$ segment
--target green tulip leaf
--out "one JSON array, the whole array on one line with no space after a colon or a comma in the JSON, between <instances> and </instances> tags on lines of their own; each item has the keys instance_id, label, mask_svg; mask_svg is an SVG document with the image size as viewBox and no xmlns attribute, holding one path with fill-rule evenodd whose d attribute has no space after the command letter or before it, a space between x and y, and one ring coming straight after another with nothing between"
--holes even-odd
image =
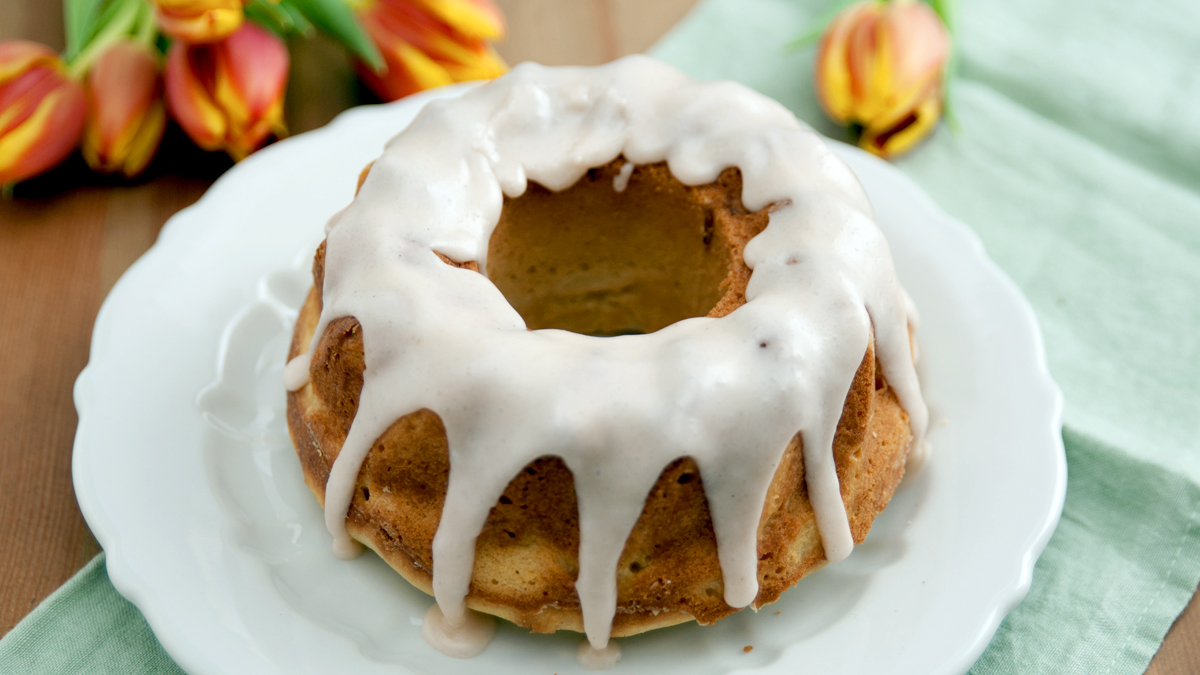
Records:
<instances>
[{"instance_id":1,"label":"green tulip leaf","mask_svg":"<svg viewBox=\"0 0 1200 675\"><path fill-rule=\"evenodd\" d=\"M340 42L356 56L376 70L383 68L383 59L377 48L367 35L345 0L288 0L289 4L293 7L318 29Z\"/></svg>"},{"instance_id":2,"label":"green tulip leaf","mask_svg":"<svg viewBox=\"0 0 1200 675\"><path fill-rule=\"evenodd\" d=\"M69 10L74 15L65 15L64 22L68 27L68 48L63 54L73 78L83 78L93 63L114 41L135 36L148 38L154 34L152 10L145 0L96 0L91 9L82 5L85 0L67 0L63 10L68 11L71 2L78 2L79 6ZM143 29L148 27L151 31L142 36Z\"/></svg>"},{"instance_id":3,"label":"green tulip leaf","mask_svg":"<svg viewBox=\"0 0 1200 675\"><path fill-rule=\"evenodd\" d=\"M295 8L286 2L265 0L253 0L244 6L246 16L282 37L298 35L308 38L313 36L315 30L312 24Z\"/></svg>"},{"instance_id":4,"label":"green tulip leaf","mask_svg":"<svg viewBox=\"0 0 1200 675\"><path fill-rule=\"evenodd\" d=\"M95 33L105 0L64 0L63 9L66 46L64 57L67 61L73 58L86 46L88 41Z\"/></svg>"},{"instance_id":5,"label":"green tulip leaf","mask_svg":"<svg viewBox=\"0 0 1200 675\"><path fill-rule=\"evenodd\" d=\"M253 0L244 6L244 12L246 17L281 37L285 37L296 31L289 16L281 10L278 5L261 0Z\"/></svg>"},{"instance_id":6,"label":"green tulip leaf","mask_svg":"<svg viewBox=\"0 0 1200 675\"><path fill-rule=\"evenodd\" d=\"M955 0L926 0L945 25L948 31L953 31L953 21Z\"/></svg>"},{"instance_id":7,"label":"green tulip leaf","mask_svg":"<svg viewBox=\"0 0 1200 675\"><path fill-rule=\"evenodd\" d=\"M315 29L312 23L295 7L288 2L282 0L275 5L282 11L287 14L293 25L295 30L306 37L311 37L315 33Z\"/></svg>"}]
</instances>

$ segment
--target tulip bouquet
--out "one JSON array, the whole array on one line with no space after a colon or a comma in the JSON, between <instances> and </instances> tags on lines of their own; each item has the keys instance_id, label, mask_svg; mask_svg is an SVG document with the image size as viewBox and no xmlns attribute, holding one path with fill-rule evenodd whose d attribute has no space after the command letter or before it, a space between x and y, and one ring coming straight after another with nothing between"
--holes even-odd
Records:
<instances>
[{"instance_id":1,"label":"tulip bouquet","mask_svg":"<svg viewBox=\"0 0 1200 675\"><path fill-rule=\"evenodd\" d=\"M796 41L793 46L802 47L818 39L814 78L817 97L824 112L834 121L846 127L852 141L869 152L888 159L910 150L933 130L948 107L947 85L953 68L950 31L950 0L870 0L836 7L822 28Z\"/></svg>"},{"instance_id":2,"label":"tulip bouquet","mask_svg":"<svg viewBox=\"0 0 1200 675\"><path fill-rule=\"evenodd\" d=\"M489 43L504 36L505 20L492 0L64 0L66 50L61 54L31 40L0 41L0 185L8 194L14 183L48 171L78 148L92 170L134 177L143 172L157 151L169 117L197 144L207 151L223 150L238 161L273 139L287 135L282 109L290 65L286 40L311 36L318 31L333 37L354 56L362 80L384 100L394 100L421 90L453 82L496 77L508 69Z\"/></svg>"}]
</instances>

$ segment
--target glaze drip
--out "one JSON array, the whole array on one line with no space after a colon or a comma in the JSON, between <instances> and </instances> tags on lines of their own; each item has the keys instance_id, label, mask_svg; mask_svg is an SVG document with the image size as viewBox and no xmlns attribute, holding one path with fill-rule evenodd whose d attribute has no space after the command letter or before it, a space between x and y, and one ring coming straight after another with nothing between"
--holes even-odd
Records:
<instances>
[{"instance_id":1,"label":"glaze drip","mask_svg":"<svg viewBox=\"0 0 1200 675\"><path fill-rule=\"evenodd\" d=\"M422 620L421 631L423 639L440 652L449 656L462 659L471 658L482 652L490 642L494 635L497 621L492 617L469 611L464 614L460 623L455 624L448 621L438 605L434 604L429 609Z\"/></svg>"},{"instance_id":2,"label":"glaze drip","mask_svg":"<svg viewBox=\"0 0 1200 675\"><path fill-rule=\"evenodd\" d=\"M591 649L606 649L616 608L616 565L656 477L674 459L690 455L700 467L716 535L726 603L740 609L758 594L756 538L765 495L785 448L798 432L802 438L807 485L827 559L840 561L853 547L831 448L845 397L873 333L882 370L909 416L916 443L922 438L927 417L910 355L906 301L866 194L848 167L781 105L732 82L700 83L648 57L634 56L597 68L547 68L528 63L456 100L432 101L375 162L356 200L328 223L322 314L309 353L332 320L353 315L362 325L366 368L357 413L325 487L326 522L339 552L353 548L344 523L359 469L373 443L396 419L425 407L436 412L444 422L450 451L449 485L433 548L433 586L439 610L450 629L465 626L476 535L512 477L536 457L558 455L574 475L580 526L578 594ZM744 206L753 211L775 204L768 227L745 247L744 261L753 270L744 305L723 318L689 318L649 334L598 338L554 329L530 330L486 276L488 244L505 196L518 197L531 180L558 191L620 155L633 165L664 161L684 185L710 184L728 166L742 171ZM444 264L438 253L458 262L476 261L484 275Z\"/></svg>"},{"instance_id":3,"label":"glaze drip","mask_svg":"<svg viewBox=\"0 0 1200 675\"><path fill-rule=\"evenodd\" d=\"M631 162L625 162L622 166L619 172L613 179L613 190L619 193L624 191L628 185L629 180L632 175L635 165Z\"/></svg>"},{"instance_id":4,"label":"glaze drip","mask_svg":"<svg viewBox=\"0 0 1200 675\"><path fill-rule=\"evenodd\" d=\"M615 642L610 642L604 647L600 649L595 648L589 641L585 640L580 645L577 651L577 661L582 667L592 670L601 670L610 668L616 665L621 659L621 650Z\"/></svg>"},{"instance_id":5,"label":"glaze drip","mask_svg":"<svg viewBox=\"0 0 1200 675\"><path fill-rule=\"evenodd\" d=\"M309 383L310 379L311 356L307 352L296 356L286 364L283 374L283 383L286 390L290 392L297 391Z\"/></svg>"}]
</instances>

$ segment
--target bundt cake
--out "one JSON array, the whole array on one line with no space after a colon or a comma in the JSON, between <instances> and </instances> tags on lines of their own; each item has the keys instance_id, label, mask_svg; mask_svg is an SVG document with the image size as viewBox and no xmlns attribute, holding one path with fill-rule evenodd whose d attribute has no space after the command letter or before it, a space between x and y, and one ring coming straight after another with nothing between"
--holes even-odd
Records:
<instances>
[{"instance_id":1,"label":"bundt cake","mask_svg":"<svg viewBox=\"0 0 1200 675\"><path fill-rule=\"evenodd\" d=\"M356 540L374 550L412 584L436 597L443 632L465 625L471 608L541 632L580 630L597 651L617 637L692 620L707 624L746 606L770 603L806 574L849 553L888 502L920 445L926 417L910 350L910 307L865 194L851 170L780 105L733 83L698 83L647 57L629 57L598 68L549 68L528 64L459 98L432 101L365 172L355 201L331 220L313 263L314 285L297 319L286 371L289 428L309 487L323 505L338 554L353 554Z\"/></svg>"}]
</instances>

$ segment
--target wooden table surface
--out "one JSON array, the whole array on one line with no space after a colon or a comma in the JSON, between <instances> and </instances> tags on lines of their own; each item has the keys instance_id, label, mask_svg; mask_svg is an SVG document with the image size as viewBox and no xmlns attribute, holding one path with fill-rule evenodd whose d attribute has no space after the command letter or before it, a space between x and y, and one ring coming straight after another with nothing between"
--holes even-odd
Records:
<instances>
[{"instance_id":1,"label":"wooden table surface","mask_svg":"<svg viewBox=\"0 0 1200 675\"><path fill-rule=\"evenodd\" d=\"M90 174L77 155L57 170L19 186L14 200L0 202L0 542L0 635L5 633L100 550L83 520L71 488L70 457L77 419L72 400L72 383L87 361L93 321L104 297L125 269L151 246L164 222L176 211L194 202L230 163L223 155L199 152L173 127L146 176L131 184ZM549 64L596 64L646 49L694 4L693 0L499 0L510 23L510 36L498 49L511 64L530 59ZM293 45L293 67L288 93L287 118L293 134L316 128L369 95L354 84L351 66L339 49L323 39ZM61 3L42 0L0 0L0 39L25 38L62 48ZM1156 675L1200 674L1200 602L1194 598L1170 632L1147 672Z\"/></svg>"}]
</instances>

